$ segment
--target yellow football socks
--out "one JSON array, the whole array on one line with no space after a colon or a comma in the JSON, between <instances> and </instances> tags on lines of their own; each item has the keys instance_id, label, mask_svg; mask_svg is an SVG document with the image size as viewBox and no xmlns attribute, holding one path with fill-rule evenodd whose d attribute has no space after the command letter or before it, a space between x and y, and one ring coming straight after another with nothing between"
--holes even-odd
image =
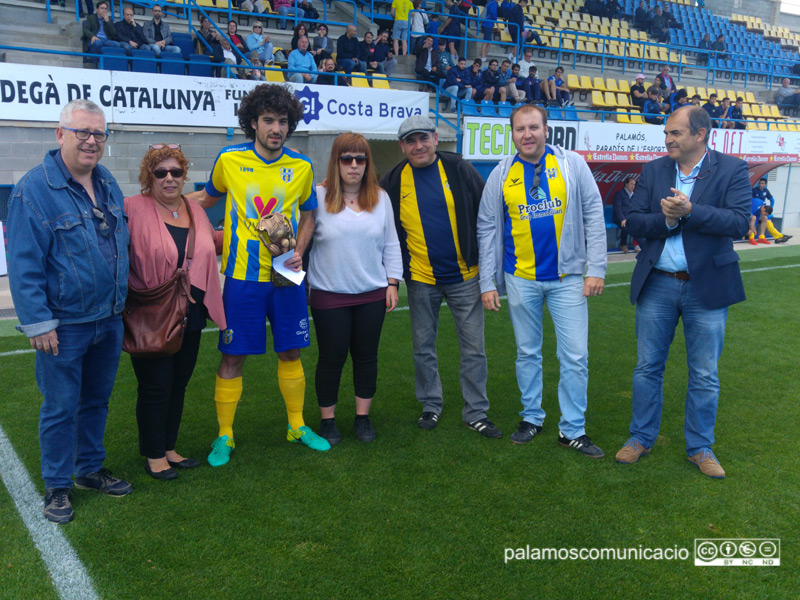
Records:
<instances>
[{"instance_id":1,"label":"yellow football socks","mask_svg":"<svg viewBox=\"0 0 800 600\"><path fill-rule=\"evenodd\" d=\"M242 376L232 379L222 379L217 375L216 379L215 394L216 409L219 426L219 436L227 435L229 440L233 440L233 432L232 427L237 406L242 394Z\"/></svg>"},{"instance_id":2,"label":"yellow football socks","mask_svg":"<svg viewBox=\"0 0 800 600\"><path fill-rule=\"evenodd\" d=\"M774 239L776 240L784 236L783 235L783 234L778 231L772 223L772 222L768 220L767 223L766 227L767 231L771 234Z\"/></svg>"},{"instance_id":3,"label":"yellow football socks","mask_svg":"<svg viewBox=\"0 0 800 600\"><path fill-rule=\"evenodd\" d=\"M304 426L303 411L305 388L305 378L302 364L300 359L293 361L278 360L278 383L285 402L290 428L297 431L299 427Z\"/></svg>"}]
</instances>

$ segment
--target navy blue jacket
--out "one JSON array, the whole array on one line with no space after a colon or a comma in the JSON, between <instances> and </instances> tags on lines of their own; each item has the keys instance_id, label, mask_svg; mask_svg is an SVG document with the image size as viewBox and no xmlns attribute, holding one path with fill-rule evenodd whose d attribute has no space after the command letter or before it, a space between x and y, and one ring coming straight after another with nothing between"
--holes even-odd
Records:
<instances>
[{"instance_id":1,"label":"navy blue jacket","mask_svg":"<svg viewBox=\"0 0 800 600\"><path fill-rule=\"evenodd\" d=\"M140 47L147 44L143 31L142 26L137 24L134 26L129 25L126 21L123 20L115 23L115 27L118 41L128 43L132 41L139 45Z\"/></svg>"},{"instance_id":2,"label":"navy blue jacket","mask_svg":"<svg viewBox=\"0 0 800 600\"><path fill-rule=\"evenodd\" d=\"M733 240L742 238L748 230L751 200L751 191L746 164L743 160L708 149L690 198L692 205L691 215L680 220L676 229L669 230L660 204L662 198L672 195L670 188L675 187L676 162L666 156L644 165L627 218L626 231L640 242L641 249L631 281L630 301L635 304L652 269L661 256L667 238L681 233L689 271L694 291L701 305L707 309L719 309L746 299L738 264L739 257L733 248Z\"/></svg>"}]
</instances>

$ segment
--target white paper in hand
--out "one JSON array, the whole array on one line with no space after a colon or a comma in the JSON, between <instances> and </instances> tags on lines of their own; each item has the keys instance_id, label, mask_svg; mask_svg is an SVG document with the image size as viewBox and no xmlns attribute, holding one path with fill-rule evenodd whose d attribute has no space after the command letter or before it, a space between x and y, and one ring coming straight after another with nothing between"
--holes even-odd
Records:
<instances>
[{"instance_id":1,"label":"white paper in hand","mask_svg":"<svg viewBox=\"0 0 800 600\"><path fill-rule=\"evenodd\" d=\"M299 285L303 280L306 274L306 272L302 270L296 272L286 267L284 263L293 256L295 250L291 250L277 257L272 257L272 265L276 272L285 277L296 285Z\"/></svg>"}]
</instances>

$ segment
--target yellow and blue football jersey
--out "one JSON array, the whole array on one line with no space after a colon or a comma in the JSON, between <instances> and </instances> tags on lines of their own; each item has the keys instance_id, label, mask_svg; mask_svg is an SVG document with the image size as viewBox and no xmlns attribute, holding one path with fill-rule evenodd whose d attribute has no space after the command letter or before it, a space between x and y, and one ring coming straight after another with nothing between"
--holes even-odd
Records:
<instances>
[{"instance_id":1,"label":"yellow and blue football jersey","mask_svg":"<svg viewBox=\"0 0 800 600\"><path fill-rule=\"evenodd\" d=\"M537 165L524 161L517 155L512 163L503 186L504 214L504 272L529 280L550 281L559 279L558 264L558 254L564 215L567 206L566 185L556 159L551 150L547 149ZM540 169L538 186L534 186L537 168Z\"/></svg>"},{"instance_id":2,"label":"yellow and blue football jersey","mask_svg":"<svg viewBox=\"0 0 800 600\"><path fill-rule=\"evenodd\" d=\"M409 265L411 280L431 284L446 284L459 283L473 278L478 272L477 267L469 268L463 258L459 244L454 201L443 166L438 159L426 168L412 168L409 163L402 169L400 188L400 222L407 235L406 242L410 260Z\"/></svg>"},{"instance_id":3,"label":"yellow and blue football jersey","mask_svg":"<svg viewBox=\"0 0 800 600\"><path fill-rule=\"evenodd\" d=\"M217 198L227 193L222 263L221 271L225 276L240 280L269 282L271 270L271 255L258 236L256 228L260 219L274 212L279 212L289 218L296 234L301 211L313 210L317 205L312 164L309 159L298 152L285 148L279 158L269 161L264 159L256 152L254 142L224 148L216 159L210 178L205 187L207 194Z\"/></svg>"}]
</instances>

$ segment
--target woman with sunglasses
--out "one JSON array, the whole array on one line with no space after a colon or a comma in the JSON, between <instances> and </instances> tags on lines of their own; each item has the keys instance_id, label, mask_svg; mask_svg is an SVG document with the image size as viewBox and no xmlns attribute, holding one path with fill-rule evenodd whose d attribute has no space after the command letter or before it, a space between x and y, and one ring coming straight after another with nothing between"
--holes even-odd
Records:
<instances>
[{"instance_id":1,"label":"woman with sunglasses","mask_svg":"<svg viewBox=\"0 0 800 600\"><path fill-rule=\"evenodd\" d=\"M209 316L222 330L226 326L218 274L217 255L221 250L221 232L215 232L200 205L185 198L181 192L187 177L188 162L177 144L154 144L149 148L140 165L139 180L142 194L125 199L125 209L129 219L130 241L130 265L129 286L138 289L153 288L169 280L178 268L187 269L193 303L189 302L188 321L181 348L176 354L157 358L130 358L138 382L137 417L140 453L146 457L145 471L155 479L165 480L177 478L176 468L193 468L201 464L195 459L182 457L175 449L183 408L185 390L195 366L201 333ZM195 236L191 262L187 261L190 227L194 228Z\"/></svg>"},{"instance_id":2,"label":"woman with sunglasses","mask_svg":"<svg viewBox=\"0 0 800 600\"><path fill-rule=\"evenodd\" d=\"M231 20L228 24L227 34L231 42L231 45L238 49L243 55L247 53L248 50L241 36L238 35L238 25L235 21Z\"/></svg>"},{"instance_id":3,"label":"woman with sunglasses","mask_svg":"<svg viewBox=\"0 0 800 600\"><path fill-rule=\"evenodd\" d=\"M401 255L389 196L379 186L368 143L364 137L355 133L345 133L337 137L332 148L325 182L317 187L318 207L314 210L315 226L308 273L311 312L313 317L319 352L315 378L316 392L321 412L320 434L333 446L341 440L335 419L341 373L348 354L352 356L356 412L354 427L357 439L366 442L373 441L377 435L369 418L369 411L376 389L379 340L385 314L397 306L399 281L403 272Z\"/></svg>"}]
</instances>

